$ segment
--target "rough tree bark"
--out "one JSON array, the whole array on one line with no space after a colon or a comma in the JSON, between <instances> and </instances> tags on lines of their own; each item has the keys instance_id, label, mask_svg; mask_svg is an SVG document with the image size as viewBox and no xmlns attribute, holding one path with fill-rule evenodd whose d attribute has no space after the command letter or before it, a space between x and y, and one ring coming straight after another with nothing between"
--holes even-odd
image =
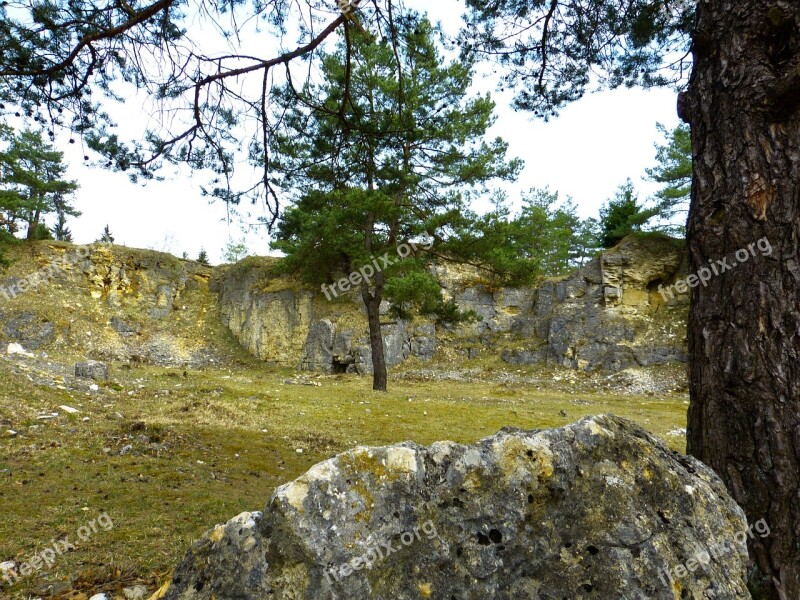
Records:
<instances>
[{"instance_id":1,"label":"rough tree bark","mask_svg":"<svg viewBox=\"0 0 800 600\"><path fill-rule=\"evenodd\" d=\"M689 410L688 451L716 470L745 511L751 523L764 518L772 531L768 537L751 540L750 553L769 598L800 600L800 283L800 23L800 3L796 0L700 0L697 9L698 22L694 38L694 67L689 89L678 104L682 117L692 125L694 176L688 231L691 272L716 267L707 285L694 287L689 324L691 406Z\"/></svg>"},{"instance_id":2,"label":"rough tree bark","mask_svg":"<svg viewBox=\"0 0 800 600\"><path fill-rule=\"evenodd\" d=\"M361 289L362 297L366 310L368 319L373 370L373 390L380 391L387 391L388 379L380 320L380 307L383 297L384 278L382 273L377 273L374 291L370 292L367 283L362 283Z\"/></svg>"},{"instance_id":3,"label":"rough tree bark","mask_svg":"<svg viewBox=\"0 0 800 600\"><path fill-rule=\"evenodd\" d=\"M387 391L388 381L388 376L383 344L380 317L380 306L382 302L385 284L385 278L383 272L379 270L375 273L373 291L370 291L369 281L361 281L361 294L367 314L368 320L373 370L373 391ZM369 255L373 250L373 239L375 223L375 216L372 212L367 215L367 223L365 229L365 249ZM370 190L374 189L372 176L370 172L368 185ZM371 164L374 164L374 158L371 153Z\"/></svg>"}]
</instances>

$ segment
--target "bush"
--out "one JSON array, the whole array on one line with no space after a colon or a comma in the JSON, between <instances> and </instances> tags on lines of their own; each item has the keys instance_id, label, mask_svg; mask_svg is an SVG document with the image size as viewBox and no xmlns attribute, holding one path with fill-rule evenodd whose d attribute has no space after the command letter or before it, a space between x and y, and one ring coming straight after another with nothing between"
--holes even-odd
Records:
<instances>
[{"instance_id":1,"label":"bush","mask_svg":"<svg viewBox=\"0 0 800 600\"><path fill-rule=\"evenodd\" d=\"M10 262L6 256L4 251L9 247L20 242L19 240L5 229L0 228L0 269L4 269L9 266Z\"/></svg>"},{"instance_id":2,"label":"bush","mask_svg":"<svg viewBox=\"0 0 800 600\"><path fill-rule=\"evenodd\" d=\"M34 229L33 233L30 239L35 241L44 240L53 240L54 238L52 233L50 229L43 223L38 223Z\"/></svg>"}]
</instances>

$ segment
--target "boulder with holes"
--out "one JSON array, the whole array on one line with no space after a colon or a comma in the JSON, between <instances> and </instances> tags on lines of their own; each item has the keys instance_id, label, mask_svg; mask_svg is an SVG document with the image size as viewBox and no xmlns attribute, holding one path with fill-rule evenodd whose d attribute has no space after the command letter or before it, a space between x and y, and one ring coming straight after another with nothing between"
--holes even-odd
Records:
<instances>
[{"instance_id":1,"label":"boulder with holes","mask_svg":"<svg viewBox=\"0 0 800 600\"><path fill-rule=\"evenodd\" d=\"M213 529L191 547L162 595L168 599L416 599L421 598L470 599L613 598L672 600L677 597L730 599L750 598L745 585L746 548L741 533L748 530L743 513L711 470L692 458L678 455L630 420L598 415L559 429L540 431L504 430L471 446L441 441L426 448L410 442L379 448L358 447L317 465L301 477L276 489L263 512L245 513ZM698 562L712 548L718 548L714 560Z\"/></svg>"}]
</instances>

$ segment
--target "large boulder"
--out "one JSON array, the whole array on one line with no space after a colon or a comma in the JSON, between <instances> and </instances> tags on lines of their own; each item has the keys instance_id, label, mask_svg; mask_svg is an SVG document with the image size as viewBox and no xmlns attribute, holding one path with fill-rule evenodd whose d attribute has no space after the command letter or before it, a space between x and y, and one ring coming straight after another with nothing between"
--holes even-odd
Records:
<instances>
[{"instance_id":1,"label":"large boulder","mask_svg":"<svg viewBox=\"0 0 800 600\"><path fill-rule=\"evenodd\" d=\"M108 380L109 372L107 364L99 361L89 360L81 362L75 364L74 369L75 377L100 381Z\"/></svg>"},{"instance_id":2,"label":"large boulder","mask_svg":"<svg viewBox=\"0 0 800 600\"><path fill-rule=\"evenodd\" d=\"M319 464L294 481L276 489L263 512L244 513L210 531L190 548L164 595L168 600L211 599L461 599L664 599L686 598L749 599L745 583L747 522L713 471L694 459L677 454L633 422L611 416L597 416L560 429L541 431L504 430L471 446L442 441L426 448L410 442L379 448L359 447Z\"/></svg>"}]
</instances>

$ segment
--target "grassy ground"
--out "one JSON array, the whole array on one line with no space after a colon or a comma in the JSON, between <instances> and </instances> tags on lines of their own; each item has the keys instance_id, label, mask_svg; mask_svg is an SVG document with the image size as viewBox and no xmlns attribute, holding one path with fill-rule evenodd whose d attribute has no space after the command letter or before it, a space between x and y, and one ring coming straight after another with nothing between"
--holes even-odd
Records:
<instances>
[{"instance_id":1,"label":"grassy ground","mask_svg":"<svg viewBox=\"0 0 800 600\"><path fill-rule=\"evenodd\" d=\"M654 397L590 393L580 385L566 386L575 391L548 391L523 383L394 380L388 394L372 392L370 379L347 375L300 378L291 370L268 370L254 362L241 361L236 369L186 371L166 368L113 366L113 381L94 392L36 386L22 370L0 369L0 562L13 559L18 565L64 536L74 543L79 529L106 512L114 529L98 531L54 562L11 588L0 578L0 596L16 598L43 596L78 598L102 591L117 595L122 587L141 582L153 589L162 582L193 540L210 527L246 510L262 509L274 487L297 476L317 462L357 444L382 445L410 439L425 445L442 438L468 443L491 434L506 425L528 428L556 427L588 414L608 412L633 418L682 451L684 439L666 434L685 425L685 395ZM72 415L57 408L64 403L81 411ZM45 420L36 417L55 411L59 417Z\"/></svg>"}]
</instances>

